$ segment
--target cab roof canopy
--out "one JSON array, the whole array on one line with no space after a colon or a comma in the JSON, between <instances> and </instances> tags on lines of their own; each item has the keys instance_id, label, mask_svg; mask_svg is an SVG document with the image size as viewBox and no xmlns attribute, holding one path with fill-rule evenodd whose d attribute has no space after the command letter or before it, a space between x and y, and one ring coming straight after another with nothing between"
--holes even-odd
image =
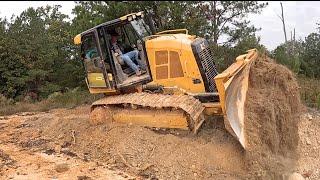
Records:
<instances>
[{"instance_id":1,"label":"cab roof canopy","mask_svg":"<svg viewBox=\"0 0 320 180\"><path fill-rule=\"evenodd\" d=\"M106 22L98 25L83 32L79 34L74 37L74 44L78 45L81 44L81 36L88 33L89 32L94 31L92 30L96 29L100 27L107 26L112 26L118 24L122 22L125 22L130 21L137 18L138 17L143 17L143 11L135 13L133 13L129 14L113 20L109 21Z\"/></svg>"}]
</instances>

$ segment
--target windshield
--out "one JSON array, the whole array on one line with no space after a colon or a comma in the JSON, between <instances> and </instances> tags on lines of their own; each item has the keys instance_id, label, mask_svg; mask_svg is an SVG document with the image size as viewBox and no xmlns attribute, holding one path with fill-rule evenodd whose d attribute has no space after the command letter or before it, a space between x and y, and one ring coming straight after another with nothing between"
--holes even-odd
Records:
<instances>
[{"instance_id":1,"label":"windshield","mask_svg":"<svg viewBox=\"0 0 320 180\"><path fill-rule=\"evenodd\" d=\"M136 31L141 37L145 37L151 35L151 32L148 25L146 25L144 21L142 20L144 19L139 19L137 20L132 21L129 23L131 23L133 27Z\"/></svg>"}]
</instances>

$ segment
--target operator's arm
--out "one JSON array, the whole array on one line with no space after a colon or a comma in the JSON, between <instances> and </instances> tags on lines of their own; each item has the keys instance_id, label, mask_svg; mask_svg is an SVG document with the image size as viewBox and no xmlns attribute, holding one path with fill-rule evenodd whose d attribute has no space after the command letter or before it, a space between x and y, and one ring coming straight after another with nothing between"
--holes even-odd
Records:
<instances>
[{"instance_id":1,"label":"operator's arm","mask_svg":"<svg viewBox=\"0 0 320 180\"><path fill-rule=\"evenodd\" d=\"M122 53L119 47L115 42L112 46L113 51L114 50L116 58L118 55L122 55Z\"/></svg>"}]
</instances>

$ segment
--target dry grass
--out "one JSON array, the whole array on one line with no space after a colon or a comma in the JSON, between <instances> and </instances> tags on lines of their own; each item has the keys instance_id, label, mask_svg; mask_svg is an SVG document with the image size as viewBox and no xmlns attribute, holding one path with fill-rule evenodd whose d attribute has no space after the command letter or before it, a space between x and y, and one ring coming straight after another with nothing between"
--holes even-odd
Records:
<instances>
[{"instance_id":1,"label":"dry grass","mask_svg":"<svg viewBox=\"0 0 320 180\"><path fill-rule=\"evenodd\" d=\"M300 90L301 98L306 105L313 108L317 108L320 109L320 79L313 79L300 76L298 79L299 85L301 89Z\"/></svg>"},{"instance_id":2,"label":"dry grass","mask_svg":"<svg viewBox=\"0 0 320 180\"><path fill-rule=\"evenodd\" d=\"M12 102L12 100L9 100L5 99L2 95L0 98L0 115L9 115L14 114L20 112L26 112L47 111L56 108L70 108L75 107L79 105L86 104L90 104L96 100L102 97L102 95L93 95L91 94L87 91L74 89L63 94L61 93L55 93L51 94L48 98L42 101L33 103L27 102Z\"/></svg>"}]
</instances>

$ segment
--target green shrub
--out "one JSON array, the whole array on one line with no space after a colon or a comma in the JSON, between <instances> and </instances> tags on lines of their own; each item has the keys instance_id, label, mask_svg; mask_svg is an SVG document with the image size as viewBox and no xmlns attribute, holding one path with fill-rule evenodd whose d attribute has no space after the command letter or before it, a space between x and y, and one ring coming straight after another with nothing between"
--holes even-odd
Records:
<instances>
[{"instance_id":1,"label":"green shrub","mask_svg":"<svg viewBox=\"0 0 320 180\"><path fill-rule=\"evenodd\" d=\"M7 99L4 95L0 94L0 106L5 106L12 105L14 103L13 99Z\"/></svg>"},{"instance_id":2,"label":"green shrub","mask_svg":"<svg viewBox=\"0 0 320 180\"><path fill-rule=\"evenodd\" d=\"M311 78L307 78L306 76L299 75L301 76L298 76L298 80L300 88L301 100L308 106L314 108L319 108L320 110L320 79Z\"/></svg>"}]
</instances>

